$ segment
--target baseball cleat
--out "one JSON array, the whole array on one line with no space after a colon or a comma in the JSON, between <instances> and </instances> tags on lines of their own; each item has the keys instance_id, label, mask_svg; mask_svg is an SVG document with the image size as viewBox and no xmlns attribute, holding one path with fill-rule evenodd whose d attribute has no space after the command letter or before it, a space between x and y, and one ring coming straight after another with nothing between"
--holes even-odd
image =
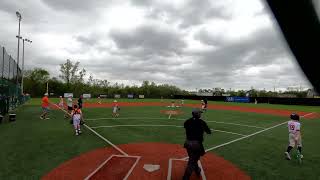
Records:
<instances>
[{"instance_id":1,"label":"baseball cleat","mask_svg":"<svg viewBox=\"0 0 320 180\"><path fill-rule=\"evenodd\" d=\"M289 153L287 152L285 152L285 155L287 160L291 160L291 157Z\"/></svg>"}]
</instances>

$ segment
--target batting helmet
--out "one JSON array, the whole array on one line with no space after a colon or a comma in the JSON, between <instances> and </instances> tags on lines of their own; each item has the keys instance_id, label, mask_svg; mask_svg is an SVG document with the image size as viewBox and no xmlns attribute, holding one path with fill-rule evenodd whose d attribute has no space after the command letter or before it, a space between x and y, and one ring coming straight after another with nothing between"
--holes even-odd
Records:
<instances>
[{"instance_id":1,"label":"batting helmet","mask_svg":"<svg viewBox=\"0 0 320 180\"><path fill-rule=\"evenodd\" d=\"M299 122L300 116L297 114L293 113L290 115L290 119L294 120L298 120Z\"/></svg>"}]
</instances>

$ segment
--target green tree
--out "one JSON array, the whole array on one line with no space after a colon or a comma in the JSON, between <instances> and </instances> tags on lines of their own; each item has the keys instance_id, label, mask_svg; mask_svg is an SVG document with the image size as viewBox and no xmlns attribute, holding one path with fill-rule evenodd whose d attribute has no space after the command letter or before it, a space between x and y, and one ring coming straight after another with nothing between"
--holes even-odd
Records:
<instances>
[{"instance_id":1,"label":"green tree","mask_svg":"<svg viewBox=\"0 0 320 180\"><path fill-rule=\"evenodd\" d=\"M80 69L79 66L80 62L73 63L71 60L67 59L67 62L63 64L60 64L60 73L62 73L58 76L67 84L68 89L69 88L71 84L79 83L83 83L84 79L85 74L86 76L86 71L83 67L83 69Z\"/></svg>"},{"instance_id":2,"label":"green tree","mask_svg":"<svg viewBox=\"0 0 320 180\"><path fill-rule=\"evenodd\" d=\"M25 72L24 81L24 86L25 92L31 94L31 96L42 96L45 91L46 93L46 82L48 82L50 75L48 71L40 68L34 68L36 69L28 70Z\"/></svg>"}]
</instances>

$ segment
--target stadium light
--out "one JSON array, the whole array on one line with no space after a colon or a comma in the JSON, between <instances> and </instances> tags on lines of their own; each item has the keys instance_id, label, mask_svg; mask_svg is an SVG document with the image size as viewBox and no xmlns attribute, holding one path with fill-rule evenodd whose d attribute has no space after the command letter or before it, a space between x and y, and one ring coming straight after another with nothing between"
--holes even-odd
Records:
<instances>
[{"instance_id":1,"label":"stadium light","mask_svg":"<svg viewBox=\"0 0 320 180\"><path fill-rule=\"evenodd\" d=\"M18 19L19 26L18 27L18 35L16 36L18 40L18 44L17 57L17 72L16 70L17 74L16 79L16 83L18 86L19 82L18 74L19 64L19 53L20 43L20 39L22 39L22 37L20 35L20 27L22 16L18 11L16 11L16 15ZM18 92L18 89L17 90Z\"/></svg>"},{"instance_id":2,"label":"stadium light","mask_svg":"<svg viewBox=\"0 0 320 180\"><path fill-rule=\"evenodd\" d=\"M23 41L23 49L22 62L21 77L21 92L24 93L24 53L25 55L24 51L25 53L24 49L25 45L25 41L31 44L32 42L31 40L24 38ZM20 38L22 38L21 36Z\"/></svg>"}]
</instances>

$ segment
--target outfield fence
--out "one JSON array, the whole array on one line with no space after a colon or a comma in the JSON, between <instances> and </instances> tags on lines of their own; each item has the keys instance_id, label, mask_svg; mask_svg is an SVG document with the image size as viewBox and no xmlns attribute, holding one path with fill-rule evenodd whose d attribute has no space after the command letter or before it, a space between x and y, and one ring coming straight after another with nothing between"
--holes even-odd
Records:
<instances>
[{"instance_id":1,"label":"outfield fence","mask_svg":"<svg viewBox=\"0 0 320 180\"><path fill-rule=\"evenodd\" d=\"M25 98L24 97L21 92L21 70L18 66L16 62L6 51L4 47L0 46L0 77L1 75L0 82L0 114L4 115L10 111L11 110L17 107L18 105L23 103Z\"/></svg>"}]
</instances>

